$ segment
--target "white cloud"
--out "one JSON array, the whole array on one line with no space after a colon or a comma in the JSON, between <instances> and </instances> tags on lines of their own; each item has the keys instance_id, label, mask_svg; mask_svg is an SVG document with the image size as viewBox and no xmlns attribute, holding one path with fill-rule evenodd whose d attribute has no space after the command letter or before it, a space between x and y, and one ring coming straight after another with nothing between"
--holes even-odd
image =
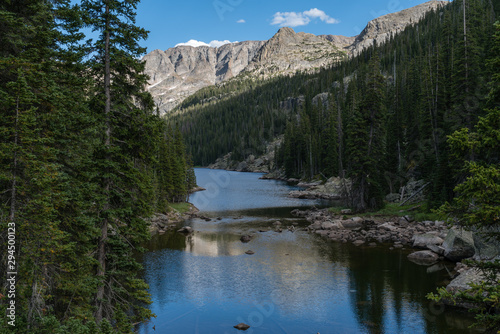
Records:
<instances>
[{"instance_id":1,"label":"white cloud","mask_svg":"<svg viewBox=\"0 0 500 334\"><path fill-rule=\"evenodd\" d=\"M303 13L290 12L286 12L282 13L278 12L274 14L274 16L271 25L289 26L292 27L301 26L309 24L310 20L310 18L303 15Z\"/></svg>"},{"instance_id":2,"label":"white cloud","mask_svg":"<svg viewBox=\"0 0 500 334\"><path fill-rule=\"evenodd\" d=\"M340 21L327 15L325 12L316 8L311 9L303 12L279 12L275 13L272 20L271 25L278 25L282 27L287 26L291 27L302 26L309 24L311 20L318 19L328 24L332 24L339 23Z\"/></svg>"},{"instance_id":3,"label":"white cloud","mask_svg":"<svg viewBox=\"0 0 500 334\"><path fill-rule=\"evenodd\" d=\"M226 44L237 43L235 40L235 42L231 42L228 40L221 41L215 40L214 40L209 43L209 46L214 47L219 47Z\"/></svg>"},{"instance_id":4,"label":"white cloud","mask_svg":"<svg viewBox=\"0 0 500 334\"><path fill-rule=\"evenodd\" d=\"M237 41L233 42L226 40L222 41L216 40L210 41L212 42L208 43L203 42L192 39L185 43L180 43L176 45L175 46L175 47L180 46L188 46L197 47L204 46L215 47L219 47L223 45L233 43L237 43Z\"/></svg>"},{"instance_id":5,"label":"white cloud","mask_svg":"<svg viewBox=\"0 0 500 334\"><path fill-rule=\"evenodd\" d=\"M185 43L180 43L176 45L175 46L175 47L180 46L190 46L195 47L204 46L208 46L208 44L204 42L192 39Z\"/></svg>"},{"instance_id":6,"label":"white cloud","mask_svg":"<svg viewBox=\"0 0 500 334\"><path fill-rule=\"evenodd\" d=\"M328 24L332 24L339 23L340 21L329 16L323 11L316 8L314 8L307 11L303 12L304 15L313 18L318 18L322 21Z\"/></svg>"},{"instance_id":7,"label":"white cloud","mask_svg":"<svg viewBox=\"0 0 500 334\"><path fill-rule=\"evenodd\" d=\"M245 23L247 22L243 19L241 19L236 22L238 23Z\"/></svg>"}]
</instances>

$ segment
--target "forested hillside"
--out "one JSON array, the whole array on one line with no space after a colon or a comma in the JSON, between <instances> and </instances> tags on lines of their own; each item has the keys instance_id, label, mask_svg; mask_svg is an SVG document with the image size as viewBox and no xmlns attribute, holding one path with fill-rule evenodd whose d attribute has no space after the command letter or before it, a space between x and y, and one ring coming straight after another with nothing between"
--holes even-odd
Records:
<instances>
[{"instance_id":1,"label":"forested hillside","mask_svg":"<svg viewBox=\"0 0 500 334\"><path fill-rule=\"evenodd\" d=\"M261 82L248 78L231 81L220 86L206 88L185 101L171 120L179 125L187 139L196 164L207 165L221 155L231 151L239 158L262 153L267 143L277 135L285 133L284 143L278 155L278 165L282 166L289 177L311 178L317 175L350 177L356 185L353 191L352 206L362 210L381 206L384 195L397 190L411 178L423 179L429 182L429 203L432 208L450 198L457 181L454 162L449 158L446 137L461 127L472 128L482 114L492 72L486 68L486 60L493 56L491 48L495 15L492 2L488 0L453 1L437 12L431 12L420 22L411 26L382 45L371 47L356 57L314 74L303 74ZM328 103L320 103L314 97L322 93L328 93ZM283 108L285 100L294 101L293 108Z\"/></svg>"},{"instance_id":2,"label":"forested hillside","mask_svg":"<svg viewBox=\"0 0 500 334\"><path fill-rule=\"evenodd\" d=\"M194 181L190 172L182 138L179 131L171 128L155 113L151 96L145 92L146 76L142 73L145 65L136 59L146 51L137 43L148 35L146 31L133 25L137 1L100 0L82 1L81 7L71 5L70 1L31 0L27 1L1 1L0 9L0 235L2 284L0 288L0 333L92 333L131 332L133 324L153 316L145 306L149 301L146 284L138 277L140 266L133 256L149 236L148 224L144 219L156 212L166 212L168 202L183 201ZM98 40L85 42L80 30L84 26L97 32Z\"/></svg>"}]
</instances>

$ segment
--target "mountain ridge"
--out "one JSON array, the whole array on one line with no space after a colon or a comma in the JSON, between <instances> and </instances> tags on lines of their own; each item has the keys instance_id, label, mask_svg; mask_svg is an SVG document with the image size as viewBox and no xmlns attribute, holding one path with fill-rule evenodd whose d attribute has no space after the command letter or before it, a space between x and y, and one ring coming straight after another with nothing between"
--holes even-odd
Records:
<instances>
[{"instance_id":1,"label":"mountain ridge","mask_svg":"<svg viewBox=\"0 0 500 334\"><path fill-rule=\"evenodd\" d=\"M328 66L345 57L355 56L375 42L382 44L392 35L399 33L409 25L417 22L428 12L446 5L449 1L439 1L433 0L395 13L387 14L370 21L359 35L351 37L339 35L317 35L301 32L295 32L292 28L286 27L279 29L277 33L267 41L248 41L226 44L219 47L201 46L197 47L187 46L178 46L165 50L154 50L142 58L146 61L146 74L150 76L148 90L152 95L161 114L167 113L178 105L186 98L202 88L224 82L243 74L256 78L263 79L278 75L290 75L300 71L312 71Z\"/></svg>"}]
</instances>

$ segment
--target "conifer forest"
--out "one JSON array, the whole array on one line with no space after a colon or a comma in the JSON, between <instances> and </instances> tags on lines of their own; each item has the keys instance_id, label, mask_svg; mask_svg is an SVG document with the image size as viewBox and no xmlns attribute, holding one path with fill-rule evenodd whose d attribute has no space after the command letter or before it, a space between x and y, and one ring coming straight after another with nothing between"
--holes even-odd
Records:
<instances>
[{"instance_id":1,"label":"conifer forest","mask_svg":"<svg viewBox=\"0 0 500 334\"><path fill-rule=\"evenodd\" d=\"M172 128L157 115L152 98L144 89L148 79L142 72L145 65L137 59L146 51L137 44L147 36L147 32L133 24L138 1L83 1L77 7L69 1L22 0L18 1L0 1L0 136L1 262L2 282L8 272L16 273L15 292L2 283L0 308L2 314L9 314L6 301L9 294L15 293L15 327L6 324L14 319L2 316L0 322L0 333L37 333L93 333L130 332L132 324L150 318L152 314L146 307L150 301L146 284L136 275L141 268L134 255L149 236L148 225L144 219L154 212L166 212L168 203L185 201L189 190L195 183L179 129ZM86 40L80 31L83 26L98 34L97 40ZM16 235L15 244L8 242L8 230Z\"/></svg>"}]
</instances>

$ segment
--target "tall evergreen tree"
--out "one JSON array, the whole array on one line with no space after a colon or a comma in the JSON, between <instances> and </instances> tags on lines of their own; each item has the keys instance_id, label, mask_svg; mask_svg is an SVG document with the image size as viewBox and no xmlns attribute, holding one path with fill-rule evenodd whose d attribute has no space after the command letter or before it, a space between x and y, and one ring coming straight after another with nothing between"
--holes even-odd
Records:
<instances>
[{"instance_id":1,"label":"tall evergreen tree","mask_svg":"<svg viewBox=\"0 0 500 334\"><path fill-rule=\"evenodd\" d=\"M132 255L149 235L144 218L150 216L154 204L167 199L169 195L159 192L155 184L174 185L174 176L161 181L157 176L162 165L175 166L175 156L185 159L182 145L166 147L166 122L151 113L152 98L145 90L146 77L138 57L144 50L137 45L137 40L145 36L145 30L133 27L135 2L125 1L84 2L85 17L79 7L71 5L69 0L0 1L0 172L0 244L7 249L7 226L15 228L16 240L15 249L0 254L0 269L2 273L17 271L16 292L16 332L23 333L85 332L93 333L130 332L132 324L150 317L150 311L143 307L149 301L145 283L136 277L140 267ZM93 44L91 61L84 63L86 51L82 32L83 20L101 33L101 38ZM184 176L179 185L187 192L186 163L176 166ZM6 268L8 256L16 258L16 268ZM0 332L7 331L6 318L0 319ZM165 148L165 161L159 161L158 148ZM7 298L0 298L0 311L5 311ZM196 183L190 173L190 184ZM0 294L8 295L2 286Z\"/></svg>"},{"instance_id":2,"label":"tall evergreen tree","mask_svg":"<svg viewBox=\"0 0 500 334\"><path fill-rule=\"evenodd\" d=\"M151 96L144 91L148 79L144 74L144 64L137 59L146 50L138 45L139 41L147 37L147 31L134 25L138 0L83 0L82 9L87 13L86 24L100 35L92 45L93 56L90 62L91 73L96 82L96 86L92 93L91 107L94 112L100 128L101 137L95 153L91 181L100 186L96 189L94 218L101 231L98 240L96 274L99 280L95 296L95 319L99 323L104 319L117 321L117 327L128 326L133 322L148 319L152 314L138 302L149 302L145 283L136 277L140 265L131 257L133 249L146 239L148 233L146 224L142 218L151 215L152 189L151 173L145 168L153 158L151 151L151 138L142 134L150 132L153 106Z\"/></svg>"},{"instance_id":3,"label":"tall evergreen tree","mask_svg":"<svg viewBox=\"0 0 500 334\"><path fill-rule=\"evenodd\" d=\"M351 206L360 211L371 209L377 209L383 206L383 173L384 169L385 127L385 105L384 80L379 67L380 60L377 51L373 51L373 55L370 61L362 100L356 109L350 124L347 135L347 149L349 153L350 167L348 175L352 180L352 187L350 197Z\"/></svg>"}]
</instances>

